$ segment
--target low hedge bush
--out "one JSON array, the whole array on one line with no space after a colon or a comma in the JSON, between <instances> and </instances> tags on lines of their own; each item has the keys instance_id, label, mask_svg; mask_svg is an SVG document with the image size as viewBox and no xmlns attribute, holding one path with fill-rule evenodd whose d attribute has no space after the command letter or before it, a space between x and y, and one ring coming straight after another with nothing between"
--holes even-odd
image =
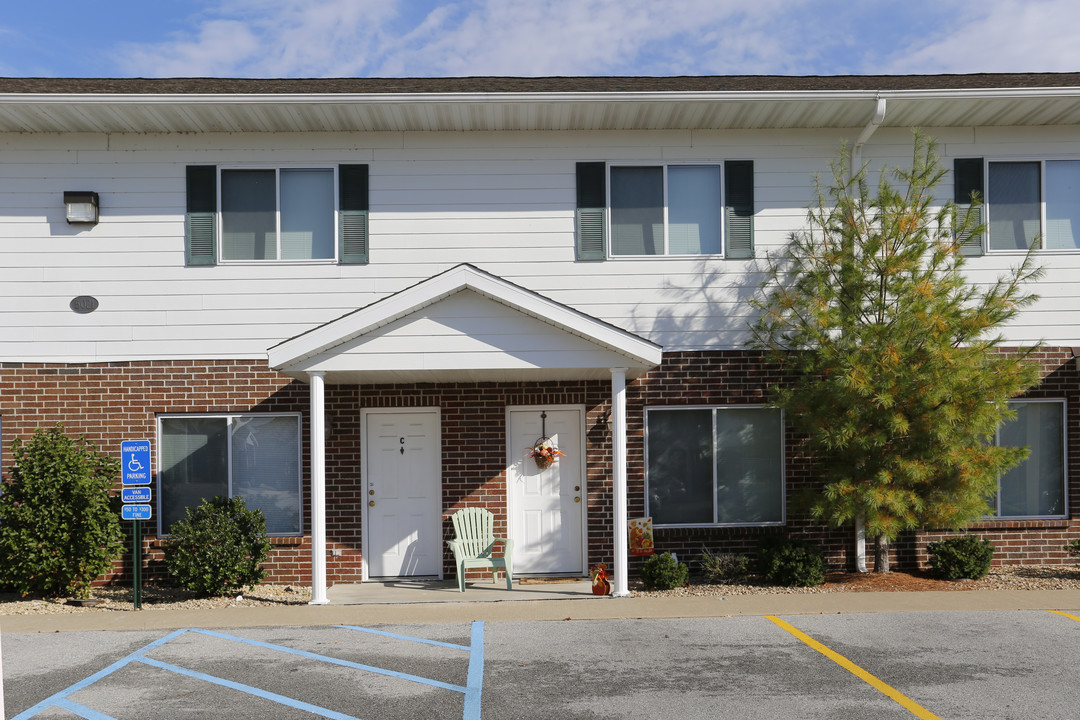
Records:
<instances>
[{"instance_id":1,"label":"low hedge bush","mask_svg":"<svg viewBox=\"0 0 1080 720\"><path fill-rule=\"evenodd\" d=\"M188 508L185 517L172 525L165 549L165 562L169 572L180 586L204 596L218 596L257 584L267 575L262 565L269 558L270 544L266 537L265 517L260 510L249 510L241 497L229 498L218 497L204 501L194 509Z\"/></svg>"},{"instance_id":2,"label":"low hedge bush","mask_svg":"<svg viewBox=\"0 0 1080 720\"><path fill-rule=\"evenodd\" d=\"M689 570L687 565L678 561L671 553L654 554L646 560L642 567L641 576L646 589L666 590L683 586L688 582Z\"/></svg>"},{"instance_id":3,"label":"low hedge bush","mask_svg":"<svg viewBox=\"0 0 1080 720\"><path fill-rule=\"evenodd\" d=\"M932 573L938 578L947 580L966 579L978 579L984 577L990 568L995 548L990 542L975 535L965 534L930 543L927 547Z\"/></svg>"},{"instance_id":4,"label":"low hedge bush","mask_svg":"<svg viewBox=\"0 0 1080 720\"><path fill-rule=\"evenodd\" d=\"M823 584L826 576L826 564L821 549L811 543L793 538L770 536L761 541L757 549L756 559L758 572L766 582L778 585L810 587Z\"/></svg>"}]
</instances>

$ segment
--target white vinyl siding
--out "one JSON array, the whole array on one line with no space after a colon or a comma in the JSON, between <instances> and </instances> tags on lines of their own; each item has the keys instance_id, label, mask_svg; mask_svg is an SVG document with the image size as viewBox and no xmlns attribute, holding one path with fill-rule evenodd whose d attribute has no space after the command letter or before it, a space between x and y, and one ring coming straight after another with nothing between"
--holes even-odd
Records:
<instances>
[{"instance_id":1,"label":"white vinyl siding","mask_svg":"<svg viewBox=\"0 0 1080 720\"><path fill-rule=\"evenodd\" d=\"M841 142L838 132L785 130L725 132L435 133L241 133L210 135L1 135L0 254L0 359L13 362L98 362L167 359L265 359L267 348L465 262L664 346L666 351L742 349L751 312L747 302L764 280L764 256L785 246L792 231L804 227L814 175L826 171ZM202 164L235 169L330 168L347 162L370 166L370 264L342 265L324 261L236 261L198 268L184 265L185 167ZM754 262L734 262L709 255L621 256L617 261L575 261L575 164L584 158L624 165L700 165L702 158L754 158ZM1080 252L1045 253L1038 301L1004 331L1009 342L1045 341L1048 346L1080 345ZM980 129L978 143L970 130L928 128L950 156L1002 158L1025 153L1053 157L1080 157L1080 139L1061 129ZM872 168L910 162L910 133L882 127L863 153ZM75 187L96 191L101 196L101 222L89 229L66 225L61 192ZM1010 253L989 253L966 264L973 282L990 283L1017 261ZM100 308L89 315L72 314L67 303L80 294L99 298ZM428 349L418 339L415 352Z\"/></svg>"}]
</instances>

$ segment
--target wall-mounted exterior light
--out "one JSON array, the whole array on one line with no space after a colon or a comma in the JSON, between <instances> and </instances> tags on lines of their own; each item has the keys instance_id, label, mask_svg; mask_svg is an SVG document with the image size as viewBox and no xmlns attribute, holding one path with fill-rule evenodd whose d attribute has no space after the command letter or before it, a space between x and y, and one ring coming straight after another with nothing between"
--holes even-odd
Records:
<instances>
[{"instance_id":1,"label":"wall-mounted exterior light","mask_svg":"<svg viewBox=\"0 0 1080 720\"><path fill-rule=\"evenodd\" d=\"M99 217L99 198L97 192L85 191L64 191L64 201L66 208L66 219L69 224L97 224Z\"/></svg>"}]
</instances>

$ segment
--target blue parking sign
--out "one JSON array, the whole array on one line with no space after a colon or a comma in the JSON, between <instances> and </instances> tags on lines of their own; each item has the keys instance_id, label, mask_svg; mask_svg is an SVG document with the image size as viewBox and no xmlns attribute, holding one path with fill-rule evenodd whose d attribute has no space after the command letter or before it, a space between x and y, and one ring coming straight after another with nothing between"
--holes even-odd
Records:
<instances>
[{"instance_id":1,"label":"blue parking sign","mask_svg":"<svg viewBox=\"0 0 1080 720\"><path fill-rule=\"evenodd\" d=\"M143 504L151 502L151 487L133 486L135 487L123 487L121 490L121 500L125 503L138 503Z\"/></svg>"},{"instance_id":2,"label":"blue parking sign","mask_svg":"<svg viewBox=\"0 0 1080 720\"><path fill-rule=\"evenodd\" d=\"M151 505L140 505L130 504L122 506L121 511L121 518L124 520L149 520L152 516Z\"/></svg>"},{"instance_id":3,"label":"blue parking sign","mask_svg":"<svg viewBox=\"0 0 1080 720\"><path fill-rule=\"evenodd\" d=\"M127 485L145 485L151 483L150 441L125 441L121 442L122 468L122 484Z\"/></svg>"}]
</instances>

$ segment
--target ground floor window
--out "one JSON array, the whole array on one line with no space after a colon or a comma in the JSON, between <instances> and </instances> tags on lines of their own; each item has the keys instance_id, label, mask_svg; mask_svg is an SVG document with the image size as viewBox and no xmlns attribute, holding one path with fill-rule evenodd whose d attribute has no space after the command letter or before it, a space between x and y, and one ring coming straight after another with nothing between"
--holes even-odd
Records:
<instances>
[{"instance_id":1,"label":"ground floor window","mask_svg":"<svg viewBox=\"0 0 1080 720\"><path fill-rule=\"evenodd\" d=\"M1015 419L1002 425L997 434L997 443L1003 446L1030 447L1030 456L1000 478L998 492L995 499L995 514L1000 517L1066 517L1065 470L1066 465L1065 416L1065 403L1061 400L1025 400L1010 402L1017 415Z\"/></svg>"},{"instance_id":2,"label":"ground floor window","mask_svg":"<svg viewBox=\"0 0 1080 720\"><path fill-rule=\"evenodd\" d=\"M300 534L301 528L300 416L293 414L206 415L204 416L164 416L159 419L158 532L165 535L173 523L185 516L185 510L215 496L243 497L248 507L261 510L267 518L267 533L281 535Z\"/></svg>"},{"instance_id":3,"label":"ground floor window","mask_svg":"<svg viewBox=\"0 0 1080 720\"><path fill-rule=\"evenodd\" d=\"M753 525L782 524L785 519L783 420L779 409L753 407L651 408L646 411L647 438L647 511L657 526Z\"/></svg>"}]
</instances>

